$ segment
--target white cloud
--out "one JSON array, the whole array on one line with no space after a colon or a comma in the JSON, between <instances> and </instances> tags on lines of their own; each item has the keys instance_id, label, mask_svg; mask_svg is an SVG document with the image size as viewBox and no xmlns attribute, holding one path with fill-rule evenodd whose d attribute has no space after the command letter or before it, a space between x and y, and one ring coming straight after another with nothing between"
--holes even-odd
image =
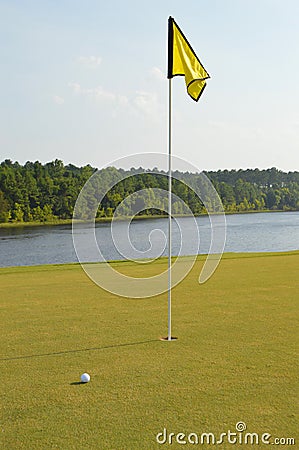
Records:
<instances>
[{"instance_id":1,"label":"white cloud","mask_svg":"<svg viewBox=\"0 0 299 450\"><path fill-rule=\"evenodd\" d=\"M87 93L92 96L99 100L104 99L108 100L115 101L117 97L116 94L112 93L113 92L105 91L102 87L102 86L95 87L97 88L86 90L88 91Z\"/></svg>"},{"instance_id":2,"label":"white cloud","mask_svg":"<svg viewBox=\"0 0 299 450\"><path fill-rule=\"evenodd\" d=\"M128 100L126 96L116 94L112 92L105 90L102 86L98 86L94 88L84 88L78 83L74 82L70 82L69 87L73 90L74 94L85 96L89 97L97 101L107 101L118 105L123 106L128 104Z\"/></svg>"},{"instance_id":3,"label":"white cloud","mask_svg":"<svg viewBox=\"0 0 299 450\"><path fill-rule=\"evenodd\" d=\"M98 67L101 63L102 62L102 58L98 56L80 56L77 61L81 64L89 68L94 68Z\"/></svg>"},{"instance_id":4,"label":"white cloud","mask_svg":"<svg viewBox=\"0 0 299 450\"><path fill-rule=\"evenodd\" d=\"M162 80L165 81L166 77L162 70L157 67L153 67L150 71L150 73L153 77L154 78L158 80Z\"/></svg>"},{"instance_id":5,"label":"white cloud","mask_svg":"<svg viewBox=\"0 0 299 450\"><path fill-rule=\"evenodd\" d=\"M77 94L80 94L81 92L81 88L80 84L72 82L71 82L68 84L71 89L72 87L73 92Z\"/></svg>"},{"instance_id":6,"label":"white cloud","mask_svg":"<svg viewBox=\"0 0 299 450\"><path fill-rule=\"evenodd\" d=\"M118 101L120 105L125 106L129 104L129 101L127 97L123 95L118 95Z\"/></svg>"},{"instance_id":7,"label":"white cloud","mask_svg":"<svg viewBox=\"0 0 299 450\"><path fill-rule=\"evenodd\" d=\"M161 112L161 107L159 103L157 94L143 91L138 91L136 96L134 100L134 104L137 108L137 109L141 111L145 114L149 116L156 117L160 116Z\"/></svg>"},{"instance_id":8,"label":"white cloud","mask_svg":"<svg viewBox=\"0 0 299 450\"><path fill-rule=\"evenodd\" d=\"M158 92L138 91L130 98L105 89L101 86L90 88L82 87L78 82L70 82L68 85L72 90L75 95L89 98L98 103L103 103L113 105L115 115L120 108L126 108L127 113L131 113L145 116L153 120L159 120L164 113L164 109L159 99Z\"/></svg>"},{"instance_id":9,"label":"white cloud","mask_svg":"<svg viewBox=\"0 0 299 450\"><path fill-rule=\"evenodd\" d=\"M59 105L60 105L64 104L65 100L61 97L57 95L55 95L52 97L54 102Z\"/></svg>"}]
</instances>

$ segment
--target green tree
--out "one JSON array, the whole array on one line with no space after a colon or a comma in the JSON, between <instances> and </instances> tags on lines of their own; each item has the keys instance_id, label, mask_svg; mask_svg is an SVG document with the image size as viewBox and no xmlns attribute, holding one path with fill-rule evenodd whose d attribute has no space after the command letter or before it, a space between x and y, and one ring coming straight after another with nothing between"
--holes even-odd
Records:
<instances>
[{"instance_id":1,"label":"green tree","mask_svg":"<svg viewBox=\"0 0 299 450\"><path fill-rule=\"evenodd\" d=\"M10 208L9 203L6 199L3 192L1 190L0 192L0 222L8 222L8 221L10 217Z\"/></svg>"}]
</instances>

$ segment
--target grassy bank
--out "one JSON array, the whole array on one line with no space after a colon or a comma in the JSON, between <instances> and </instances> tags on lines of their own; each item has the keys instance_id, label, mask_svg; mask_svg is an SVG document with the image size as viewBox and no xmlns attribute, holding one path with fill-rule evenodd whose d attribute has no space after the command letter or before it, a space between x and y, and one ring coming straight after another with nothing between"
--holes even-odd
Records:
<instances>
[{"instance_id":1,"label":"grassy bank","mask_svg":"<svg viewBox=\"0 0 299 450\"><path fill-rule=\"evenodd\" d=\"M2 400L0 444L1 449L97 449L146 450L158 448L182 448L177 444L159 446L154 437L166 427L169 433L213 432L217 435L228 430L235 431L236 422L245 421L248 432L269 433L274 437L297 437L298 370L296 366L298 339L298 278L299 252L269 254L226 254L214 276L205 285L198 285L197 278L205 257L200 257L187 278L173 290L173 333L180 338L173 342L160 342L159 337L167 333L167 294L141 301L119 298L100 289L87 278L79 265L45 266L0 269L1 343L1 394ZM167 267L166 259L139 268L147 276ZM136 275L136 265L132 263L114 263L130 276ZM80 374L85 371L91 374L91 382L86 385L78 384ZM227 449L232 445L224 444L218 448Z\"/></svg>"},{"instance_id":2,"label":"grassy bank","mask_svg":"<svg viewBox=\"0 0 299 450\"><path fill-rule=\"evenodd\" d=\"M72 225L72 219L56 219L58 220L39 222L16 222L0 223L0 228L13 228L41 226L45 226L66 225ZM154 215L150 216L146 215L139 216L135 216L133 220L138 220L151 219L167 217L167 215ZM109 223L112 221L112 217L102 217L95 220L96 223ZM128 217L121 217L113 220L128 220Z\"/></svg>"},{"instance_id":3,"label":"grassy bank","mask_svg":"<svg viewBox=\"0 0 299 450\"><path fill-rule=\"evenodd\" d=\"M72 225L72 219L56 219L58 220L39 222L14 222L0 223L0 228L16 228L27 227L44 226L67 225ZM290 212L297 212L295 211L271 210L252 210L246 211L225 212L225 215L242 214L265 213ZM151 219L164 218L168 217L166 214L164 215L146 215L134 216L134 220L142 220ZM95 219L95 223L109 223L112 221L112 217L103 217ZM120 217L113 220L128 220L128 217ZM190 217L185 215L174 215L174 217ZM204 216L208 214L204 213L199 215L195 215L195 217Z\"/></svg>"}]
</instances>

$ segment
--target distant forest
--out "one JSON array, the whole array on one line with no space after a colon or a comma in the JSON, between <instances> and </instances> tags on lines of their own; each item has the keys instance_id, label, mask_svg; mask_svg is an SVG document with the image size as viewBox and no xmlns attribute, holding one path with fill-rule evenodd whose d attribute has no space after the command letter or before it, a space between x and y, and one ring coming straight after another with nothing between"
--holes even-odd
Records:
<instances>
[{"instance_id":1,"label":"distant forest","mask_svg":"<svg viewBox=\"0 0 299 450\"><path fill-rule=\"evenodd\" d=\"M72 219L74 206L80 191L87 180L97 170L89 165L82 167L77 167L71 164L64 165L62 161L57 160L44 164L38 162L27 162L23 165L9 160L3 161L0 165L0 222L51 222L63 219ZM286 173L275 168L263 170L256 169L238 170L222 170L205 172L219 194L226 212L243 212L252 211L274 210L290 211L299 210L299 171ZM100 204L97 211L97 217L112 217L117 206L129 195L141 189L150 190L156 188L167 190L167 178L162 171L157 174L153 174L141 168L133 168L127 171L110 167L100 171L100 183L98 187L102 192L107 192ZM199 174L175 172L176 176L181 180L173 179L173 192L186 203L194 214L200 214L205 213L205 208L193 191L185 183L194 187L198 179ZM164 214L161 210L150 209L143 210L142 215ZM184 213L180 204L174 202L173 209L174 214L180 214ZM130 214L130 207L123 214ZM128 178L120 181L124 176Z\"/></svg>"}]
</instances>

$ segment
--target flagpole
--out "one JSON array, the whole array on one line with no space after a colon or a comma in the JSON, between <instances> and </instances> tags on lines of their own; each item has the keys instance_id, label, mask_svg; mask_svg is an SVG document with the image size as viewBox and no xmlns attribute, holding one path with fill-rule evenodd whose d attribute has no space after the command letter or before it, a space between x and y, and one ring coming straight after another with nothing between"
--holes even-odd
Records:
<instances>
[{"instance_id":1,"label":"flagpole","mask_svg":"<svg viewBox=\"0 0 299 450\"><path fill-rule=\"evenodd\" d=\"M206 86L206 80L210 77L204 68L184 35L172 17L170 16L168 20L168 58L167 77L169 81L168 125L168 337L161 340L176 340L177 338L171 336L171 307L172 265L171 261L172 251L172 206L171 202L172 198L172 107L172 77L177 76L184 75L188 94L197 102Z\"/></svg>"},{"instance_id":2,"label":"flagpole","mask_svg":"<svg viewBox=\"0 0 299 450\"><path fill-rule=\"evenodd\" d=\"M171 284L172 280L171 275L171 260L172 250L171 246L172 242L172 222L171 224L172 216L172 201L171 203L172 195L172 163L171 159L172 149L172 80L170 77L169 82L169 86L168 123L168 340L171 341Z\"/></svg>"}]
</instances>

